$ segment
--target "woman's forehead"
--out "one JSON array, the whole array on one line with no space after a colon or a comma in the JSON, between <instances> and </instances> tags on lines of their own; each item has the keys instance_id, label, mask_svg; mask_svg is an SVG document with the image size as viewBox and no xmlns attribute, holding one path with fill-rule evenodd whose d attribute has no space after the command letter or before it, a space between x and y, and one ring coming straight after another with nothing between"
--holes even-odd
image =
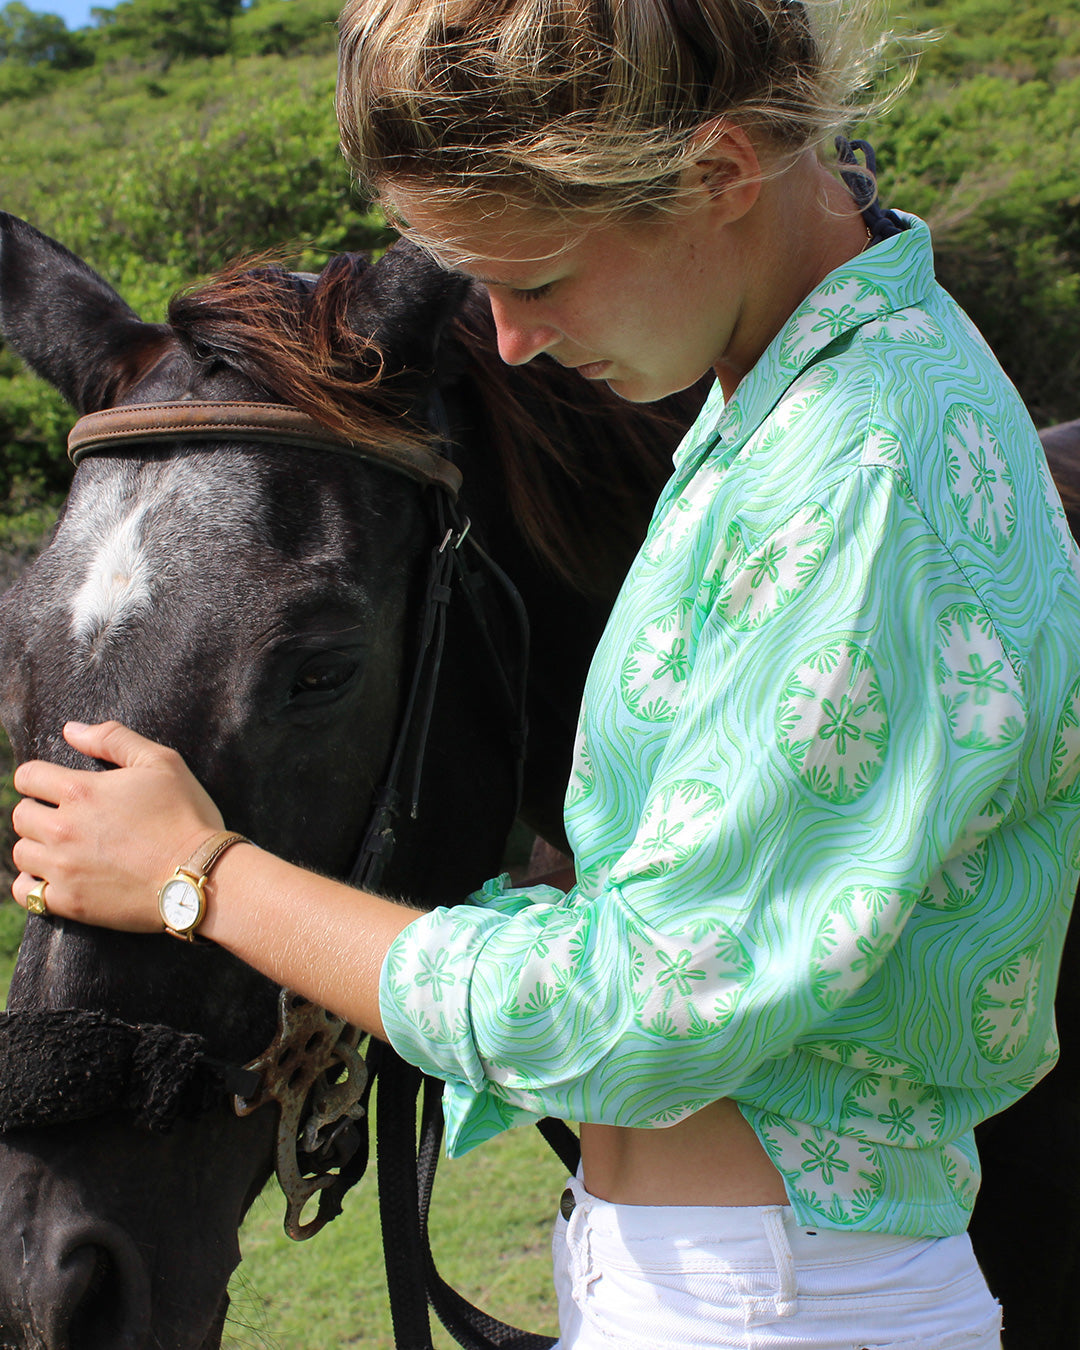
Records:
<instances>
[{"instance_id":1,"label":"woman's forehead","mask_svg":"<svg viewBox=\"0 0 1080 1350\"><path fill-rule=\"evenodd\" d=\"M528 267L556 260L576 247L591 232L586 222L567 220L550 211L480 194L471 203L446 205L416 187L385 187L380 196L403 231L447 267L468 269L471 273L482 274L485 268Z\"/></svg>"}]
</instances>

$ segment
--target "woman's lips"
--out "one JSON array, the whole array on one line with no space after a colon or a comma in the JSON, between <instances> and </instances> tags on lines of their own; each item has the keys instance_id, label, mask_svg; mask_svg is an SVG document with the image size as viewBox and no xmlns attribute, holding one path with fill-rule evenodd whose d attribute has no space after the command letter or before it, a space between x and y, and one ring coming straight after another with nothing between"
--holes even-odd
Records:
<instances>
[{"instance_id":1,"label":"woman's lips","mask_svg":"<svg viewBox=\"0 0 1080 1350\"><path fill-rule=\"evenodd\" d=\"M608 370L611 365L610 360L600 360L580 365L574 369L586 379L595 379L599 378Z\"/></svg>"}]
</instances>

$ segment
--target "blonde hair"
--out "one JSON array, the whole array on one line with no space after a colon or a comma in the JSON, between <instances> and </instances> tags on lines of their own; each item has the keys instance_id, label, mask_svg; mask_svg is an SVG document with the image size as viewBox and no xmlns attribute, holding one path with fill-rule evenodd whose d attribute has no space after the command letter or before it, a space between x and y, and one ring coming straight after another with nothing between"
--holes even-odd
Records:
<instances>
[{"instance_id":1,"label":"blonde hair","mask_svg":"<svg viewBox=\"0 0 1080 1350\"><path fill-rule=\"evenodd\" d=\"M344 153L361 182L375 196L389 184L423 189L426 199L452 209L488 196L564 215L645 216L675 206L682 170L702 153L701 129L720 118L730 118L780 151L797 152L819 144L866 109L873 80L883 69L887 41L878 24L879 0L347 0L341 16L337 106Z\"/></svg>"}]
</instances>

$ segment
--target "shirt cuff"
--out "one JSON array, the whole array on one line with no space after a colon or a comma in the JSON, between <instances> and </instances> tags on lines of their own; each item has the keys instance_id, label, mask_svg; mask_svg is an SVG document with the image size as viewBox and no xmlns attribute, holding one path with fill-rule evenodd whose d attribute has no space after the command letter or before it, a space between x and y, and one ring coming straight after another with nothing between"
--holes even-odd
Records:
<instances>
[{"instance_id":1,"label":"shirt cuff","mask_svg":"<svg viewBox=\"0 0 1080 1350\"><path fill-rule=\"evenodd\" d=\"M564 893L550 886L510 888L508 875L491 880L464 905L438 908L410 923L391 944L382 967L379 991L380 1010L388 1041L403 1059L430 1074L452 1083L463 1083L479 1093L486 1086L484 1069L473 1038L470 1002L474 971L487 940L513 915L530 906L562 904Z\"/></svg>"}]
</instances>

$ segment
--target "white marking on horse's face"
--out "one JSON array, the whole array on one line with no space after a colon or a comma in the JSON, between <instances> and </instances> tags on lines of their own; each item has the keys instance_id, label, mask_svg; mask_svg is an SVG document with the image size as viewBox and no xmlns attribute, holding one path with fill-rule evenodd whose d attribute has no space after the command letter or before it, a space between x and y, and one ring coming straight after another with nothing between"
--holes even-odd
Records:
<instances>
[{"instance_id":1,"label":"white marking on horse's face","mask_svg":"<svg viewBox=\"0 0 1080 1350\"><path fill-rule=\"evenodd\" d=\"M250 532L251 488L245 491L234 474L207 475L202 459L183 458L143 467L136 481L119 465L72 498L54 546L79 559L71 574L80 580L68 598L72 635L81 643L94 644L109 635L118 635L154 607L157 593L180 553L189 554L200 534L226 527L239 535Z\"/></svg>"},{"instance_id":2,"label":"white marking on horse's face","mask_svg":"<svg viewBox=\"0 0 1080 1350\"><path fill-rule=\"evenodd\" d=\"M128 621L151 606L154 565L145 546L144 521L150 509L150 503L138 503L131 507L127 515L109 526L91 556L82 584L71 598L72 632L78 638L91 642L109 630Z\"/></svg>"}]
</instances>

